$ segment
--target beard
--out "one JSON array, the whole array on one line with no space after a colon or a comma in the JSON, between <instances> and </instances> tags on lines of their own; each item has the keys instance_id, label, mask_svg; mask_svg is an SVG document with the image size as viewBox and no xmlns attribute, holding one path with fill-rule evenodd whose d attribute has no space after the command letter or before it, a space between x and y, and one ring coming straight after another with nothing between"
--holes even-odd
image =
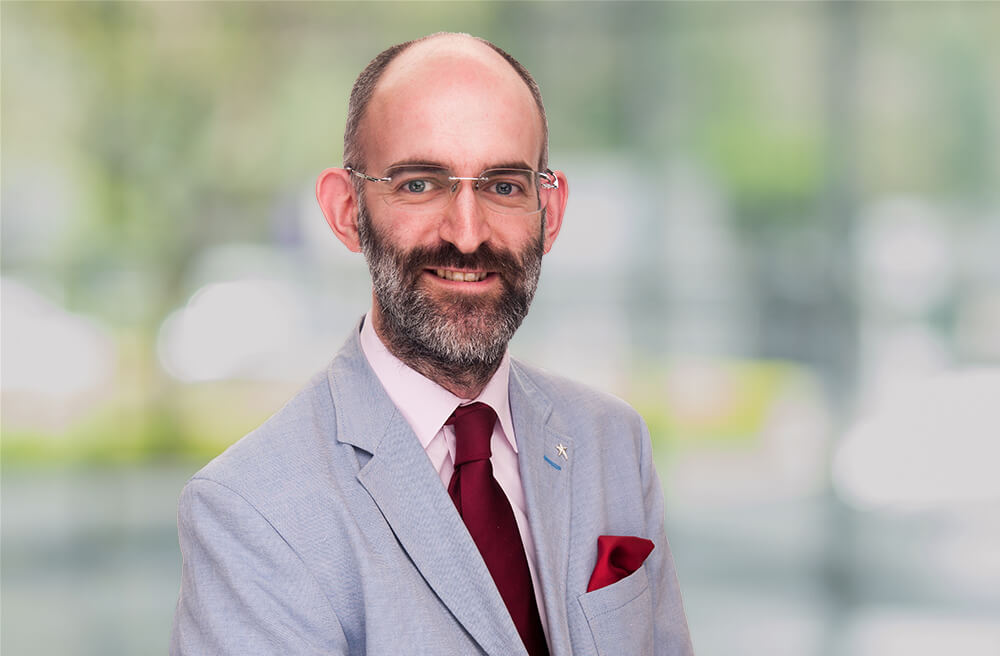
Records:
<instances>
[{"instance_id":1,"label":"beard","mask_svg":"<svg viewBox=\"0 0 1000 656\"><path fill-rule=\"evenodd\" d=\"M381 336L395 356L429 378L436 379L441 376L485 383L495 370L506 351L507 345L526 315L537 288L543 252L544 213L538 235L519 253L494 248L484 243L474 253L465 254L446 241L435 247L420 247L407 251L397 248L375 229L363 200L359 212L359 241L370 270L374 294L381 313ZM436 295L419 283L425 270L438 268L486 270L501 277L500 296L456 293L443 298L440 289Z\"/></svg>"}]
</instances>

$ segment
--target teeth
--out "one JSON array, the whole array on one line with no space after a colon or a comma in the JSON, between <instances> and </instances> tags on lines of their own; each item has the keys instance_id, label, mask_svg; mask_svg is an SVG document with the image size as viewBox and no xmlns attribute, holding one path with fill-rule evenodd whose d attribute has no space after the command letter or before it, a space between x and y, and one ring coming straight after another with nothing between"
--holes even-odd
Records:
<instances>
[{"instance_id":1,"label":"teeth","mask_svg":"<svg viewBox=\"0 0 1000 656\"><path fill-rule=\"evenodd\" d=\"M461 272L442 269L436 269L435 273L439 277L448 280L463 282L477 282L482 280L487 276L487 272Z\"/></svg>"}]
</instances>

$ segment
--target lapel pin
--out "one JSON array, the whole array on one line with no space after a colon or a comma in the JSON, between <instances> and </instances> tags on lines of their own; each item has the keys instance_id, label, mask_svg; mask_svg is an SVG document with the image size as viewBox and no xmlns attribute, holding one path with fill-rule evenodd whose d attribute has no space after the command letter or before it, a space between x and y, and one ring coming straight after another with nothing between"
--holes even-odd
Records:
<instances>
[{"instance_id":1,"label":"lapel pin","mask_svg":"<svg viewBox=\"0 0 1000 656\"><path fill-rule=\"evenodd\" d=\"M561 443L556 446L556 450L558 455L563 457L564 459L568 461L567 447Z\"/></svg>"}]
</instances>

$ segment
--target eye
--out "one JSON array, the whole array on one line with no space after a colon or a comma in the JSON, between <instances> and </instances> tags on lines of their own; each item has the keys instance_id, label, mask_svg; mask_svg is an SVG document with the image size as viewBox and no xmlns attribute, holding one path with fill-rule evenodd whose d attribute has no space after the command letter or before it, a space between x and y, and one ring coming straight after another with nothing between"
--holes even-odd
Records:
<instances>
[{"instance_id":1,"label":"eye","mask_svg":"<svg viewBox=\"0 0 1000 656\"><path fill-rule=\"evenodd\" d=\"M515 187L512 183L508 182L499 182L494 185L494 189L496 193L500 195L507 196L512 194L516 191Z\"/></svg>"},{"instance_id":2,"label":"eye","mask_svg":"<svg viewBox=\"0 0 1000 656\"><path fill-rule=\"evenodd\" d=\"M486 183L481 189L490 194L502 197L514 197L524 195L527 184L517 177L509 176L505 177L497 176L487 176Z\"/></svg>"},{"instance_id":3,"label":"eye","mask_svg":"<svg viewBox=\"0 0 1000 656\"><path fill-rule=\"evenodd\" d=\"M415 167L405 166L387 170L387 176L392 179L391 193L397 197L414 199L418 196L422 197L435 194L447 187L448 172L431 167Z\"/></svg>"},{"instance_id":4,"label":"eye","mask_svg":"<svg viewBox=\"0 0 1000 656\"><path fill-rule=\"evenodd\" d=\"M486 195L493 198L497 202L502 202L506 204L512 202L521 202L534 195L533 173L527 170L513 169L491 169L483 173L480 178L481 183L479 187Z\"/></svg>"},{"instance_id":5,"label":"eye","mask_svg":"<svg viewBox=\"0 0 1000 656\"><path fill-rule=\"evenodd\" d=\"M394 193L402 195L412 196L429 194L441 188L441 184L435 177L421 174L404 177L395 184L394 189Z\"/></svg>"}]
</instances>

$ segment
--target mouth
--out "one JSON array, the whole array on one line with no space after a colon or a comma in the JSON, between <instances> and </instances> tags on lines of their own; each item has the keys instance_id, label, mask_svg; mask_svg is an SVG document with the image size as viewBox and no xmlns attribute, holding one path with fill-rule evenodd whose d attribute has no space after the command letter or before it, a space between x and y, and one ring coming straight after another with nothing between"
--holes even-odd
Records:
<instances>
[{"instance_id":1,"label":"mouth","mask_svg":"<svg viewBox=\"0 0 1000 656\"><path fill-rule=\"evenodd\" d=\"M439 278L455 282L479 282L485 279L491 275L489 271L462 271L451 269L445 269L439 268L428 270L435 274Z\"/></svg>"}]
</instances>

